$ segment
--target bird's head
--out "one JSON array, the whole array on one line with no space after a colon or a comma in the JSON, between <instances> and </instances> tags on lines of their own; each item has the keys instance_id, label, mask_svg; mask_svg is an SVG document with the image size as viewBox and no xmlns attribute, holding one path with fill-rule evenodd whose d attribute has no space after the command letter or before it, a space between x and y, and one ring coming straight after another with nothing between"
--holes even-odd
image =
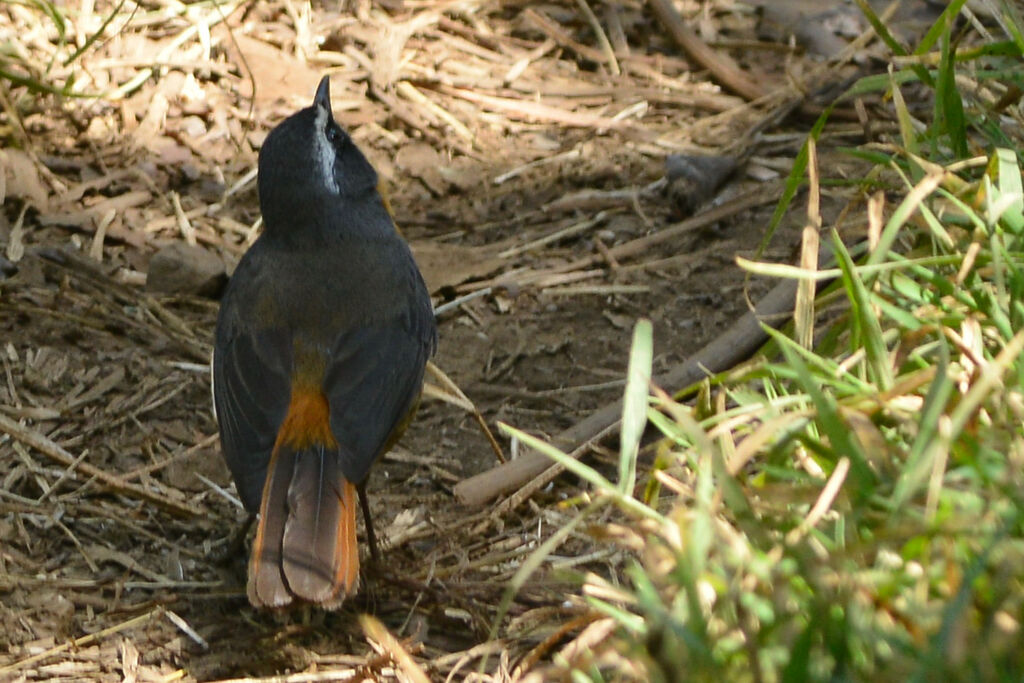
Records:
<instances>
[{"instance_id":1,"label":"bird's head","mask_svg":"<svg viewBox=\"0 0 1024 683\"><path fill-rule=\"evenodd\" d=\"M258 170L258 186L261 210L267 231L290 230L299 225L328 225L333 217L348 204L354 204L375 197L378 178L374 169L349 136L335 121L332 113L329 88L329 78L325 76L320 82L312 104L284 120L269 133L259 153Z\"/></svg>"}]
</instances>

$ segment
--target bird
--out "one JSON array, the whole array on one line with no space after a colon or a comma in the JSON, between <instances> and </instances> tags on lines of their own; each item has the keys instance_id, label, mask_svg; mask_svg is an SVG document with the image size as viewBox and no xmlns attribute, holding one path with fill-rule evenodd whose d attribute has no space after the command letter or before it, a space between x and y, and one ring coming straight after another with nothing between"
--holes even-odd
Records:
<instances>
[{"instance_id":1,"label":"bird","mask_svg":"<svg viewBox=\"0 0 1024 683\"><path fill-rule=\"evenodd\" d=\"M377 552L365 487L371 465L394 445L409 423L420 399L426 363L437 347L437 331L430 295L406 241L397 229L373 166L333 117L328 75L320 81L311 105L287 117L267 134L258 156L257 188L264 229L240 260L224 292L216 324L212 367L214 403L223 455L244 508L259 519L248 562L247 596L254 607L276 609L305 604L335 610L359 588L359 569L355 505L359 497L371 550Z\"/></svg>"}]
</instances>

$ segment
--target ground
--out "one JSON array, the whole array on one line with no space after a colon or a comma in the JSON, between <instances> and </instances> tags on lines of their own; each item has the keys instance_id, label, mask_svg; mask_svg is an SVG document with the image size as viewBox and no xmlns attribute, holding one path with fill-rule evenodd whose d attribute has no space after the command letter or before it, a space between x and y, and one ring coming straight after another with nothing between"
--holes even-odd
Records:
<instances>
[{"instance_id":1,"label":"ground","mask_svg":"<svg viewBox=\"0 0 1024 683\"><path fill-rule=\"evenodd\" d=\"M298 672L395 677L395 650L371 637L357 615L373 613L432 678L475 671L518 676L585 624L585 611L574 595L572 572L617 573L622 551L571 535L515 598L496 635L490 631L509 580L529 553L572 513L558 504L579 490L568 476L513 509L461 506L452 493L455 484L496 464L496 457L471 411L428 395L403 441L374 468L369 486L378 532L386 540L382 566L365 566L362 591L335 613L262 614L249 607L244 594L245 551L227 552L244 518L220 458L207 369L219 293L170 295L145 285L151 257L172 242L195 244L231 270L259 229L253 172L260 141L277 121L309 102L320 75L331 74L335 115L379 169L399 226L411 243L437 304L489 287L491 291L439 315L440 343L434 362L471 400L493 432L499 420L543 436L555 435L620 396L633 322L642 316L654 320L657 371L668 369L720 334L769 286L745 276L735 257L791 262L804 218L797 211L761 249L784 175L822 103L789 87L796 82L810 93L866 69L865 62L837 67L765 33L764 18L740 2L679 4L704 41L773 94L752 107L689 59L642 3L600 7L617 58L613 64L578 5L509 3L468 8L428 3L317 5L275 3L124 7L77 62L76 88L105 97L76 99L5 84L4 118L6 197L0 227L6 257L0 277L0 625L0 680L210 679ZM739 168L694 193L665 170L668 154L711 155ZM0 12L0 27L23 37L32 67L54 50L54 27L11 5ZM763 193L765 200L669 239L640 243L697 213ZM97 2L96 14L70 17L80 45L116 7ZM846 199L840 187L825 198L831 218ZM848 136L856 140L864 122L850 122Z\"/></svg>"}]
</instances>

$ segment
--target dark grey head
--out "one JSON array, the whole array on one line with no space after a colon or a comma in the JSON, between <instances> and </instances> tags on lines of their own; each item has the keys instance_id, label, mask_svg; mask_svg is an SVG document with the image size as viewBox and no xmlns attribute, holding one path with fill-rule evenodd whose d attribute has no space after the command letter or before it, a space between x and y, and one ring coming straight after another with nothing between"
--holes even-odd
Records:
<instances>
[{"instance_id":1,"label":"dark grey head","mask_svg":"<svg viewBox=\"0 0 1024 683\"><path fill-rule=\"evenodd\" d=\"M329 78L325 76L319 84L312 105L288 117L269 133L259 153L258 172L258 191L265 227L268 232L290 231L309 226L328 228L334 216L347 204L376 199L377 173L347 134L335 121L332 115L329 88Z\"/></svg>"}]
</instances>

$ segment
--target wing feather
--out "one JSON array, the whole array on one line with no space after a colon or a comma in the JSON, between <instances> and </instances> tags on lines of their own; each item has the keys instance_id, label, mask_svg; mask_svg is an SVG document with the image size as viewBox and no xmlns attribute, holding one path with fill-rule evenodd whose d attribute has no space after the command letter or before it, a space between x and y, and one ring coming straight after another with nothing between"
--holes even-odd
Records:
<instances>
[{"instance_id":1,"label":"wing feather","mask_svg":"<svg viewBox=\"0 0 1024 683\"><path fill-rule=\"evenodd\" d=\"M436 331L428 299L424 292L426 307L422 306L412 326L408 319L399 319L354 331L340 337L332 350L324 382L324 390L329 402L331 429L341 448L343 474L348 480L358 484L364 481L372 464L419 399L426 362L434 348Z\"/></svg>"},{"instance_id":2,"label":"wing feather","mask_svg":"<svg viewBox=\"0 0 1024 683\"><path fill-rule=\"evenodd\" d=\"M259 510L266 473L279 427L287 411L290 395L288 337L283 331L265 332L255 335L241 332L239 326L217 335L214 356L214 397L224 456L246 509L253 514Z\"/></svg>"}]
</instances>

